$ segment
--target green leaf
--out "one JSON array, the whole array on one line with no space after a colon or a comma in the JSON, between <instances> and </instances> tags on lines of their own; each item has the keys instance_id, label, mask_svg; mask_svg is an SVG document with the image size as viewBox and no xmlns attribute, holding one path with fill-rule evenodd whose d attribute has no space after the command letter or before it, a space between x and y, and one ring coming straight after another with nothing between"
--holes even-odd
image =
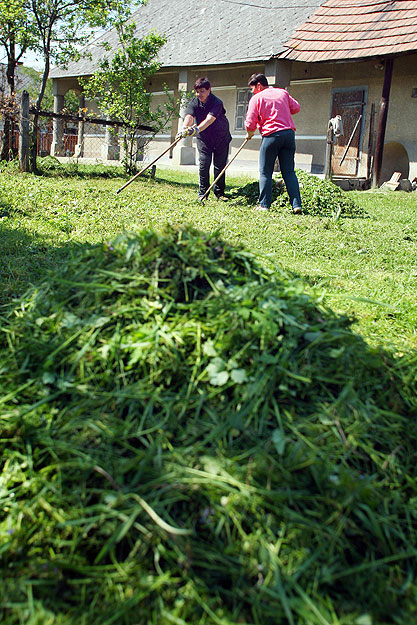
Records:
<instances>
[{"instance_id":1,"label":"green leaf","mask_svg":"<svg viewBox=\"0 0 417 625\"><path fill-rule=\"evenodd\" d=\"M275 447L277 452L279 455L283 455L285 449L286 439L284 432L280 429L275 429L272 434L272 441Z\"/></svg>"},{"instance_id":2,"label":"green leaf","mask_svg":"<svg viewBox=\"0 0 417 625\"><path fill-rule=\"evenodd\" d=\"M208 356L213 357L217 356L217 352L215 348L214 349L214 344L212 340L209 340L204 343L202 350L203 348L203 353L207 355Z\"/></svg>"},{"instance_id":3,"label":"green leaf","mask_svg":"<svg viewBox=\"0 0 417 625\"><path fill-rule=\"evenodd\" d=\"M323 333L319 331L317 332L306 332L304 335L304 337L307 341L312 342L318 339L322 336Z\"/></svg>"},{"instance_id":4,"label":"green leaf","mask_svg":"<svg viewBox=\"0 0 417 625\"><path fill-rule=\"evenodd\" d=\"M243 369L233 369L230 374L233 381L238 384L241 384L247 381L247 375L245 370Z\"/></svg>"},{"instance_id":5,"label":"green leaf","mask_svg":"<svg viewBox=\"0 0 417 625\"><path fill-rule=\"evenodd\" d=\"M216 386L222 386L227 383L227 382L229 378L229 373L226 371L221 371L217 373L214 373L210 378L210 383Z\"/></svg>"}]
</instances>

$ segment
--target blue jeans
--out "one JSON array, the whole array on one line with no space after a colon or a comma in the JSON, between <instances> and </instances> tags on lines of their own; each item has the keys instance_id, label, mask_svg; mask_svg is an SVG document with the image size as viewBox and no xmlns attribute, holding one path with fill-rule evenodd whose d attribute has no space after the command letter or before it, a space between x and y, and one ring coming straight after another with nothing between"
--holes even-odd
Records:
<instances>
[{"instance_id":1,"label":"blue jeans","mask_svg":"<svg viewBox=\"0 0 417 625\"><path fill-rule=\"evenodd\" d=\"M259 162L260 175L259 182L260 193L259 196L259 205L269 209L272 202L272 176L276 159L278 156L281 171L290 200L292 208L301 207L301 199L298 180L294 170L295 140L295 132L291 129L286 129L274 133L268 136L263 136L261 144Z\"/></svg>"}]
</instances>

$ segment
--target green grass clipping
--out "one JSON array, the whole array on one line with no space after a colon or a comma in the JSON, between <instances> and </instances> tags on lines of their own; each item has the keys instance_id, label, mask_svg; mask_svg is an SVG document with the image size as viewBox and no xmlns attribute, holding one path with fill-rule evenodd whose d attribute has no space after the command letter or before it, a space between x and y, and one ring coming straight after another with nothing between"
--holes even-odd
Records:
<instances>
[{"instance_id":1,"label":"green grass clipping","mask_svg":"<svg viewBox=\"0 0 417 625\"><path fill-rule=\"evenodd\" d=\"M400 358L371 347L350 329L350 321L323 307L320 296L306 295L302 283L277 268L267 269L245 248L226 244L218 234L207 234L187 226L121 235L112 242L87 247L9 307L0 322L0 406L2 471L0 485L0 622L6 625L102 625L119 624L240 625L329 625L411 623L416 613L417 528L415 356Z\"/></svg>"}]
</instances>

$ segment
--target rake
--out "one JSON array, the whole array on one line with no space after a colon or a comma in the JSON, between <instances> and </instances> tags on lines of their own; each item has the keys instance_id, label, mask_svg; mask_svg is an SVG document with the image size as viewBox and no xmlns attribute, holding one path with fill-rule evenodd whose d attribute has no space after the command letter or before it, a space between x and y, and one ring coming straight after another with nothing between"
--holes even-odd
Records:
<instances>
[{"instance_id":1,"label":"rake","mask_svg":"<svg viewBox=\"0 0 417 625\"><path fill-rule=\"evenodd\" d=\"M162 157L182 139L181 135L173 141L161 154L137 173L121 187L116 191L116 194L120 193L124 189L143 173L148 169Z\"/></svg>"}]
</instances>

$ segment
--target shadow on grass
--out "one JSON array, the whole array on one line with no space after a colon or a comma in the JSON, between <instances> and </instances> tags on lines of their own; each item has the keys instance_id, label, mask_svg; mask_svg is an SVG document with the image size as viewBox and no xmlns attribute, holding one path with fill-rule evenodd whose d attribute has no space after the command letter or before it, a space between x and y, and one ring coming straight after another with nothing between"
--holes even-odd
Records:
<instances>
[{"instance_id":1,"label":"shadow on grass","mask_svg":"<svg viewBox=\"0 0 417 625\"><path fill-rule=\"evenodd\" d=\"M256 610L256 624L280 625L305 613L311 625L326 621L310 619L311 607L326 595L334 612L366 613L380 623L384 614L396 614L396 622L410 622L415 600L403 594L404 578L414 572L416 527L409 519L415 461L416 421L409 419L408 400L388 356L375 353L337 317L320 309L289 283L273 282L240 253L216 239L204 247L198 233L189 239L182 233L180 247L145 235L138 242L72 262L69 282L56 273L26 316L12 318L9 329L17 336L12 359L7 355L8 394L14 397L0 449L10 465L10 485L20 502L8 510L12 531L1 553L3 569L17 578L2 591L8 598L2 621L18 625L9 610L29 608L15 589L34 581L31 603L77 616L67 622L111 623L107 616L117 614L119 623L133 623L140 612L143 622L151 623L160 606L154 583L167 585L168 574L175 579L165 602L165 612L177 615L170 622L202 622L196 592L180 604L185 586L198 589L210 612L235 623L237 610L247 623ZM167 304L163 319L144 281L138 290L138 266L149 287L155 280L155 265L161 269L160 303ZM212 298L208 286L225 276L237 287ZM121 570L126 588L140 588L126 604L118 590ZM265 566L280 571L280 593L273 577L259 577ZM269 545L289 527L281 555ZM69 258L84 247L70 243L59 248ZM56 515L21 513L40 504ZM83 290L81 296L67 298L70 286ZM200 331L191 330L203 326L205 349L200 349ZM295 554L300 554L296 582L293 575ZM416 396L410 387L410 411ZM195 270L203 266L207 281ZM163 334L152 330L163 322ZM142 536L152 536L152 543L146 544ZM177 288L183 278L188 288ZM258 601L264 591L268 600ZM37 542L28 540L36 532Z\"/></svg>"},{"instance_id":2,"label":"shadow on grass","mask_svg":"<svg viewBox=\"0 0 417 625\"><path fill-rule=\"evenodd\" d=\"M4 217L8 217L10 214L12 210L12 207L7 203L0 199L0 219Z\"/></svg>"},{"instance_id":3,"label":"shadow on grass","mask_svg":"<svg viewBox=\"0 0 417 625\"><path fill-rule=\"evenodd\" d=\"M78 244L73 242L67 243L62 243L57 246L51 244L50 239L31 233L25 229L6 228L3 224L0 228L0 306L6 306L21 295L30 287L44 280L49 270L56 269L60 264L83 248L92 247L90 243ZM0 204L0 213L2 208Z\"/></svg>"},{"instance_id":4,"label":"shadow on grass","mask_svg":"<svg viewBox=\"0 0 417 625\"><path fill-rule=\"evenodd\" d=\"M174 187L185 187L194 189L198 192L198 184L197 177L195 181L191 180L184 180L174 179L169 176L166 171L158 172L158 169L154 178L151 178L150 174L146 172L135 180L146 180L152 183L159 184L167 184ZM173 172L173 174L177 173L177 177L182 175L180 172ZM188 173L184 174L188 177L191 175ZM136 181L133 181L132 184L134 185ZM128 181L131 178L127 178Z\"/></svg>"},{"instance_id":5,"label":"shadow on grass","mask_svg":"<svg viewBox=\"0 0 417 625\"><path fill-rule=\"evenodd\" d=\"M90 179L98 179L103 178L108 179L119 178L124 181L121 186L127 182L137 174L127 174L121 166L109 166L97 164L93 165L89 165L81 164L76 162L62 163L53 157L49 156L39 160L37 175L48 178L67 178ZM145 171L139 178L151 181L155 183L163 183L178 187L188 187L198 189L198 173L193 174L179 170L159 169L157 167L155 176L151 178L151 169ZM234 189L238 189L242 186L240 182L235 182L229 178L227 180L227 187ZM184 177L190 178L192 175L196 180L184 180ZM211 182L215 179L211 175Z\"/></svg>"}]
</instances>

